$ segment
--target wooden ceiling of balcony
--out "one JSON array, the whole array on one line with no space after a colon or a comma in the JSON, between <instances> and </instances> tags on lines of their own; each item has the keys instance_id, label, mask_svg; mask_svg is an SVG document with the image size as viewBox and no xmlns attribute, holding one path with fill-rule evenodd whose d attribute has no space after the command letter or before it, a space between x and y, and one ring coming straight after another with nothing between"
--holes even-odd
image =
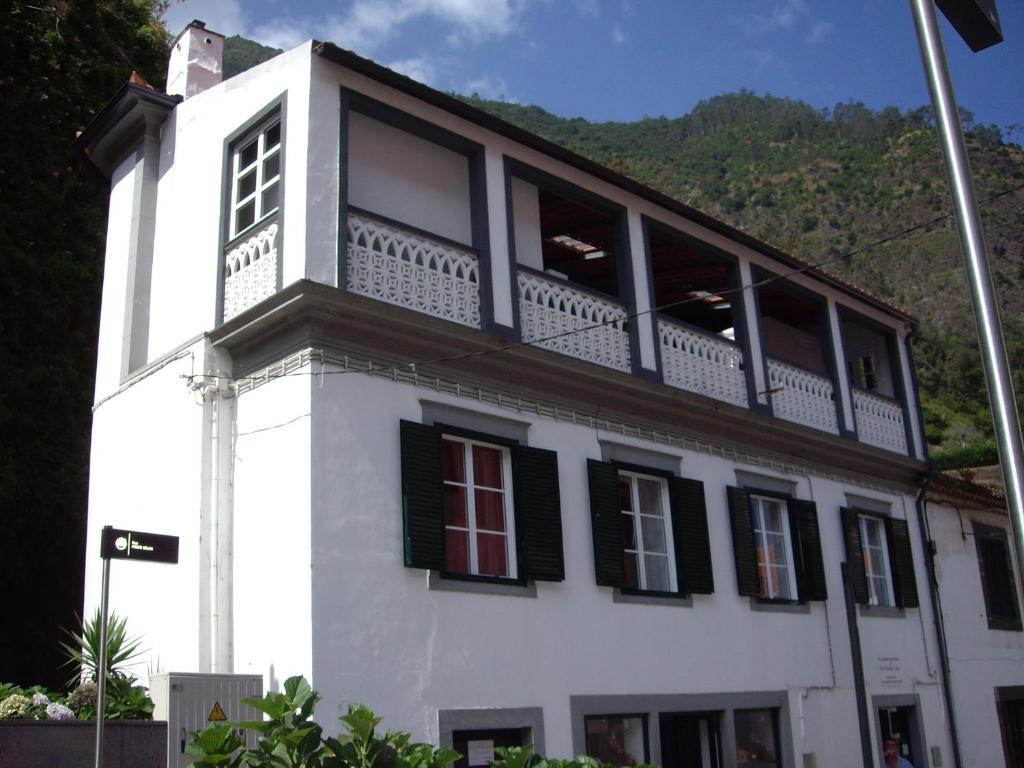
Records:
<instances>
[{"instance_id":1,"label":"wooden ceiling of balcony","mask_svg":"<svg viewBox=\"0 0 1024 768\"><path fill-rule=\"evenodd\" d=\"M610 214L598 211L540 188L539 193L541 235L545 269L551 269L566 275L571 281L614 296L619 295L615 261L615 240L614 219ZM605 257L587 260L582 254L560 245L548 242L548 238L564 234L605 252Z\"/></svg>"},{"instance_id":2,"label":"wooden ceiling of balcony","mask_svg":"<svg viewBox=\"0 0 1024 768\"><path fill-rule=\"evenodd\" d=\"M709 331L717 333L735 326L735 318L731 306L734 295L727 293L721 302L699 300L691 294L703 291L714 294L730 291L734 286L732 264L709 253L702 252L693 245L651 232L650 244L654 285L655 305L662 308L661 313Z\"/></svg>"}]
</instances>

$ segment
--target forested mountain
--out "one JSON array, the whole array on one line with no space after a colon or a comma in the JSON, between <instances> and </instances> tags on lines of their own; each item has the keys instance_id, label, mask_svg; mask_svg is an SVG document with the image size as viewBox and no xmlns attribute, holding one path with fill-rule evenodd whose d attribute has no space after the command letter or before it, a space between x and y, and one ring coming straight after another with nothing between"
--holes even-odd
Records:
<instances>
[{"instance_id":1,"label":"forested mountain","mask_svg":"<svg viewBox=\"0 0 1024 768\"><path fill-rule=\"evenodd\" d=\"M468 102L636 179L810 262L830 261L828 269L909 310L922 322L914 350L925 408L929 440L936 453L970 445L992 436L984 380L955 225L938 142L930 108L904 112L892 107L877 112L857 103L837 104L832 110L818 110L802 102L743 91L702 101L686 116L649 118L629 123L592 123L580 118L563 119L539 107L468 98ZM999 127L975 124L967 111L962 114L1000 300L1017 392L1024 392L1024 175L1024 150L1004 140ZM874 244L919 225L923 225L882 245Z\"/></svg>"}]
</instances>

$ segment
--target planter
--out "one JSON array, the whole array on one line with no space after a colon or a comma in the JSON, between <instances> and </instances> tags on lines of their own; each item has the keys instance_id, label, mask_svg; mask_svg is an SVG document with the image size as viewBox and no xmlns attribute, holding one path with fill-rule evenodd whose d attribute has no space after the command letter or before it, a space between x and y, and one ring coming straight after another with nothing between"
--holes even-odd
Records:
<instances>
[{"instance_id":1,"label":"planter","mask_svg":"<svg viewBox=\"0 0 1024 768\"><path fill-rule=\"evenodd\" d=\"M66 721L0 720L0 766L24 768L81 768L95 764L96 721ZM167 723L160 721L106 721L104 728L103 768L165 768L167 749Z\"/></svg>"}]
</instances>

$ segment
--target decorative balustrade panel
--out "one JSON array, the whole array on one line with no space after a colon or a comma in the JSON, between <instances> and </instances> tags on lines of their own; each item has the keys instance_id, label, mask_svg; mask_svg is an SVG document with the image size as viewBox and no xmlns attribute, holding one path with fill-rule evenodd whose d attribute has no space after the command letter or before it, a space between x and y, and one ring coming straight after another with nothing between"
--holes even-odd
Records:
<instances>
[{"instance_id":1,"label":"decorative balustrade panel","mask_svg":"<svg viewBox=\"0 0 1024 768\"><path fill-rule=\"evenodd\" d=\"M859 439L864 443L906 455L908 451L904 421L903 409L899 403L859 390L853 390L853 397L856 422Z\"/></svg>"},{"instance_id":2,"label":"decorative balustrade panel","mask_svg":"<svg viewBox=\"0 0 1024 768\"><path fill-rule=\"evenodd\" d=\"M276 222L270 224L254 235L233 247L225 256L224 275L224 321L228 320L277 292L278 254L277 244L278 226Z\"/></svg>"},{"instance_id":3,"label":"decorative balustrade panel","mask_svg":"<svg viewBox=\"0 0 1024 768\"><path fill-rule=\"evenodd\" d=\"M662 364L665 382L678 388L708 396L744 407L748 407L748 396L743 368L743 353L736 345L701 334L665 320L659 320L658 325L661 347Z\"/></svg>"},{"instance_id":4,"label":"decorative balustrade panel","mask_svg":"<svg viewBox=\"0 0 1024 768\"><path fill-rule=\"evenodd\" d=\"M770 358L767 361L769 385L774 416L835 434L839 433L832 383L829 379Z\"/></svg>"},{"instance_id":5,"label":"decorative balustrade panel","mask_svg":"<svg viewBox=\"0 0 1024 768\"><path fill-rule=\"evenodd\" d=\"M348 218L348 258L347 267L348 289L353 292L440 318L476 328L480 327L479 270L478 256L450 245L441 243L366 216L350 212Z\"/></svg>"},{"instance_id":6,"label":"decorative balustrade panel","mask_svg":"<svg viewBox=\"0 0 1024 768\"><path fill-rule=\"evenodd\" d=\"M518 278L523 341L538 341L539 346L595 363L627 372L631 370L628 335L625 329L627 312L622 306L531 273L519 271Z\"/></svg>"}]
</instances>

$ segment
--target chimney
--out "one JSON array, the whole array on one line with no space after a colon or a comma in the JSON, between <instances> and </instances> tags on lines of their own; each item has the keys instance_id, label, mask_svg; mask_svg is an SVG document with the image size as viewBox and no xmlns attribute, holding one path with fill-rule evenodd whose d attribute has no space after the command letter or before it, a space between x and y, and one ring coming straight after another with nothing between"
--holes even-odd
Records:
<instances>
[{"instance_id":1,"label":"chimney","mask_svg":"<svg viewBox=\"0 0 1024 768\"><path fill-rule=\"evenodd\" d=\"M223 58L224 36L206 29L205 22L198 20L193 20L174 41L169 60L167 83L167 93L171 95L179 95L186 99L198 94L220 83L223 78Z\"/></svg>"}]
</instances>

